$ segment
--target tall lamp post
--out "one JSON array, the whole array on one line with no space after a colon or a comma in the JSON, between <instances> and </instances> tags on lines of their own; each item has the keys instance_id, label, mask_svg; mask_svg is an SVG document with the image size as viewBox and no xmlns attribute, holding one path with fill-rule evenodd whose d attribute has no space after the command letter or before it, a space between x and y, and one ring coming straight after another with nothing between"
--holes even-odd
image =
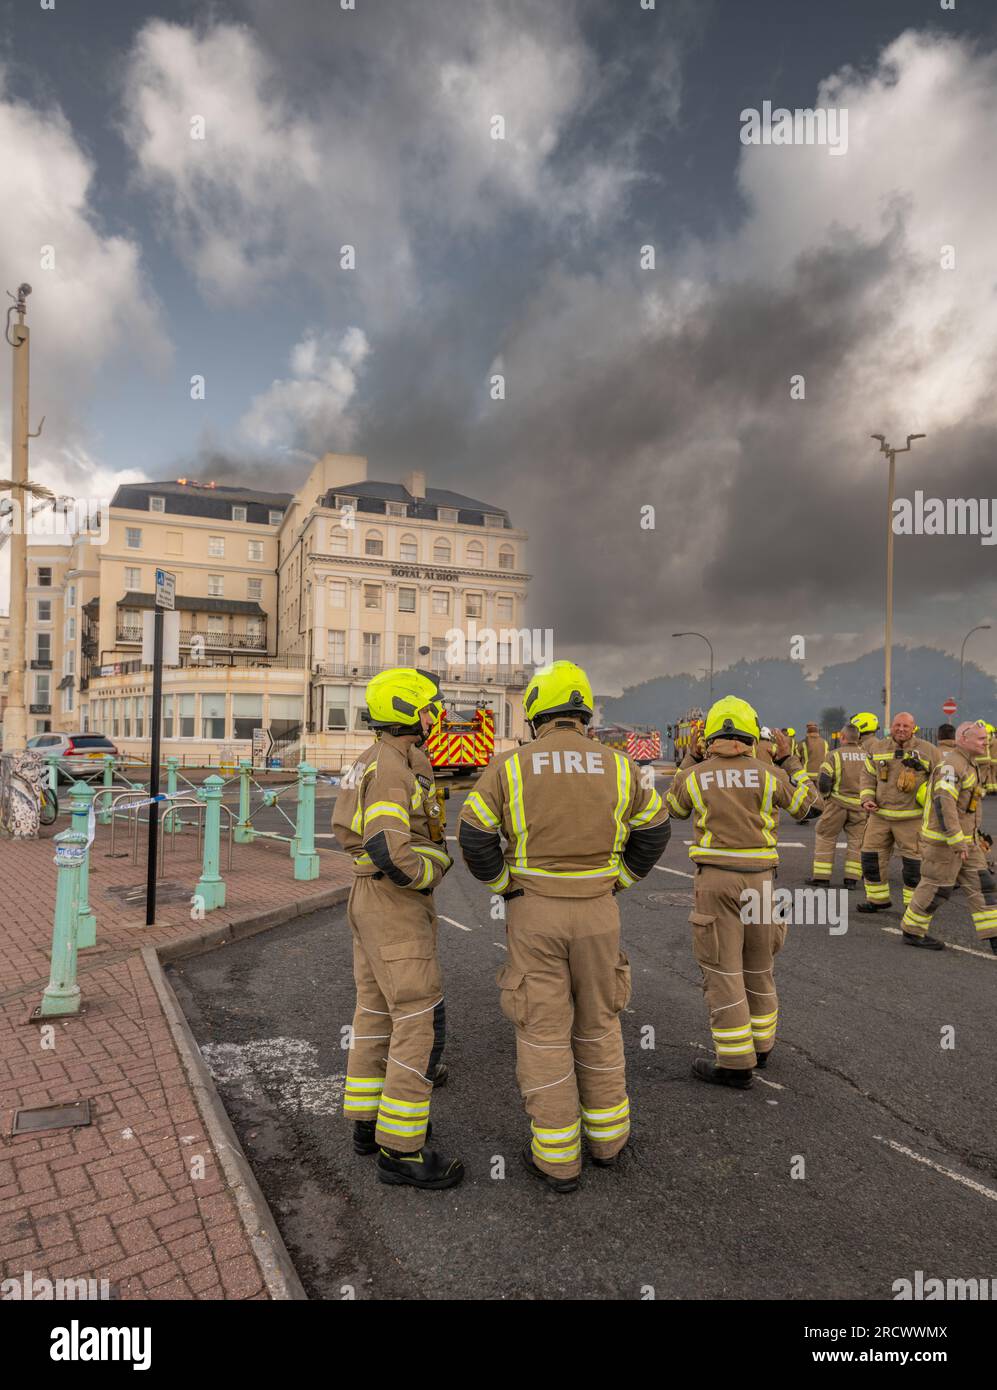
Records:
<instances>
[{"instance_id":1,"label":"tall lamp post","mask_svg":"<svg viewBox=\"0 0 997 1390\"><path fill-rule=\"evenodd\" d=\"M673 638L692 636L698 637L707 643L710 653L709 684L709 690L710 702L712 705L713 695L714 653L710 639L701 633L692 631L684 631L672 634Z\"/></svg>"},{"instance_id":2,"label":"tall lamp post","mask_svg":"<svg viewBox=\"0 0 997 1390\"><path fill-rule=\"evenodd\" d=\"M925 438L926 434L912 434L907 436L905 447L897 448L889 445L881 433L870 436L879 442L881 452L889 457L887 516L887 545L884 686L883 700L884 704L884 727L888 729L891 723L892 642L893 606L893 554L894 536L892 523L895 494L895 458L897 454L910 451L912 440Z\"/></svg>"},{"instance_id":3,"label":"tall lamp post","mask_svg":"<svg viewBox=\"0 0 997 1390\"><path fill-rule=\"evenodd\" d=\"M982 630L991 630L991 624L982 624L975 627L968 632L964 638L962 644L960 660L960 671L959 694L958 701L961 710L963 700L964 678L964 660L966 644L970 636L977 631Z\"/></svg>"}]
</instances>

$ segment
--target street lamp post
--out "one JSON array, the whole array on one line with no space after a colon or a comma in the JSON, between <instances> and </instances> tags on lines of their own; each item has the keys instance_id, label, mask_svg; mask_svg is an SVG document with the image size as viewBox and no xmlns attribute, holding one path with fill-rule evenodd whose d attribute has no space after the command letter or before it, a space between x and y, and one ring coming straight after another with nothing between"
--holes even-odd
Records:
<instances>
[{"instance_id":1,"label":"street lamp post","mask_svg":"<svg viewBox=\"0 0 997 1390\"><path fill-rule=\"evenodd\" d=\"M982 624L975 627L968 632L964 638L962 644L960 660L960 670L959 693L958 702L961 710L963 700L964 680L964 660L966 644L970 636L977 631L982 630L991 630L991 624Z\"/></svg>"},{"instance_id":2,"label":"street lamp post","mask_svg":"<svg viewBox=\"0 0 997 1390\"><path fill-rule=\"evenodd\" d=\"M881 452L889 457L887 520L886 602L885 633L884 692L884 727L889 728L891 721L892 641L893 606L893 552L894 536L892 523L895 492L895 458L897 454L910 451L912 440L926 438L924 434L907 435L905 447L901 448L890 446L883 435L874 433L871 437L879 442Z\"/></svg>"},{"instance_id":3,"label":"street lamp post","mask_svg":"<svg viewBox=\"0 0 997 1390\"><path fill-rule=\"evenodd\" d=\"M711 705L713 700L714 653L711 640L702 633L691 631L685 631L672 634L673 638L692 636L698 637L706 642L710 652L709 685L709 695Z\"/></svg>"}]
</instances>

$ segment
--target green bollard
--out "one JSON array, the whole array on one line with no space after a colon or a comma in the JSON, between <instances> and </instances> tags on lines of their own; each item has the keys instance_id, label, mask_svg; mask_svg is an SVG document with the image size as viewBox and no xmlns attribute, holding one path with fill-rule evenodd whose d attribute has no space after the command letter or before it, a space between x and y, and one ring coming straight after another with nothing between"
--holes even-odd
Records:
<instances>
[{"instance_id":1,"label":"green bollard","mask_svg":"<svg viewBox=\"0 0 997 1390\"><path fill-rule=\"evenodd\" d=\"M56 849L57 881L50 975L50 981L43 993L41 1003L32 1017L47 1018L76 1014L80 1011L81 994L77 979L78 876L86 851L86 837L73 830L66 830L55 836Z\"/></svg>"},{"instance_id":2,"label":"green bollard","mask_svg":"<svg viewBox=\"0 0 997 1390\"><path fill-rule=\"evenodd\" d=\"M104 764L101 809L99 813L99 820L101 825L110 825L112 818L111 804L113 797L114 756L106 753L103 760Z\"/></svg>"},{"instance_id":3,"label":"green bollard","mask_svg":"<svg viewBox=\"0 0 997 1390\"><path fill-rule=\"evenodd\" d=\"M202 875L195 889L195 895L201 898L205 912L225 905L226 892L225 884L219 872L220 858L220 833L223 780L219 775L211 775L205 781L198 795L206 803Z\"/></svg>"},{"instance_id":4,"label":"green bollard","mask_svg":"<svg viewBox=\"0 0 997 1390\"><path fill-rule=\"evenodd\" d=\"M252 760L243 758L239 760L239 812L238 819L234 828L234 841L240 844L252 842L254 835L250 817L250 799L251 795L250 780L252 769Z\"/></svg>"},{"instance_id":5,"label":"green bollard","mask_svg":"<svg viewBox=\"0 0 997 1390\"><path fill-rule=\"evenodd\" d=\"M87 843L85 856L79 870L78 885L77 943L79 950L96 946L96 916L89 904L90 832L90 808L95 794L93 786L79 780L70 787L71 813L70 829L82 835Z\"/></svg>"},{"instance_id":6,"label":"green bollard","mask_svg":"<svg viewBox=\"0 0 997 1390\"><path fill-rule=\"evenodd\" d=\"M319 858L315 848L314 833L316 776L317 768L302 761L298 768L298 801L295 834L290 840L290 851L294 864L294 880L313 880L319 877Z\"/></svg>"}]
</instances>

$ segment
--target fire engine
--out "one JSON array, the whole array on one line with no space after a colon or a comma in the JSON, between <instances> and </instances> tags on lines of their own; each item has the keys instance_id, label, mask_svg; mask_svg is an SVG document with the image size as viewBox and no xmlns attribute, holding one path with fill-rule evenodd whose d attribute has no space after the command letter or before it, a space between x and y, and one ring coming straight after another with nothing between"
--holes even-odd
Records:
<instances>
[{"instance_id":1,"label":"fire engine","mask_svg":"<svg viewBox=\"0 0 997 1390\"><path fill-rule=\"evenodd\" d=\"M661 758L661 735L659 730L644 726L609 725L591 730L591 736L608 746L624 752L639 764L649 763Z\"/></svg>"},{"instance_id":2,"label":"fire engine","mask_svg":"<svg viewBox=\"0 0 997 1390\"><path fill-rule=\"evenodd\" d=\"M487 765L494 753L495 739L494 712L486 706L480 706L465 712L444 709L426 740L426 751L434 768L440 771L456 771L480 769Z\"/></svg>"}]
</instances>

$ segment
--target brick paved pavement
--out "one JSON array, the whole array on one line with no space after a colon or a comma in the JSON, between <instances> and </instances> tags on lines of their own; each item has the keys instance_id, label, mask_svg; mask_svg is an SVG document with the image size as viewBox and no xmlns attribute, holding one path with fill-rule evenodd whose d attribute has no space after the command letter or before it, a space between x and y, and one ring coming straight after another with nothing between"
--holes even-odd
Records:
<instances>
[{"instance_id":1,"label":"brick paved pavement","mask_svg":"<svg viewBox=\"0 0 997 1390\"><path fill-rule=\"evenodd\" d=\"M186 900L160 908L155 928L143 928L144 907L121 907L104 889L143 881L144 867L106 857L108 831L100 828L91 855L90 903L98 919L97 948L81 952L79 976L86 1014L53 1022L51 1032L24 1021L47 983L56 879L50 830L37 842L0 841L0 1279L21 1278L29 1269L35 1277L108 1279L112 1298L259 1299L270 1295L140 950L186 940L300 903L300 912L313 910L329 892L350 882L347 857L322 849L320 879L296 884L286 846L265 842L235 848L231 873L223 868L229 902L197 922ZM11 1137L12 1110L91 1097L95 1116L90 1127ZM168 860L165 880L193 889L199 873L191 848Z\"/></svg>"}]
</instances>

